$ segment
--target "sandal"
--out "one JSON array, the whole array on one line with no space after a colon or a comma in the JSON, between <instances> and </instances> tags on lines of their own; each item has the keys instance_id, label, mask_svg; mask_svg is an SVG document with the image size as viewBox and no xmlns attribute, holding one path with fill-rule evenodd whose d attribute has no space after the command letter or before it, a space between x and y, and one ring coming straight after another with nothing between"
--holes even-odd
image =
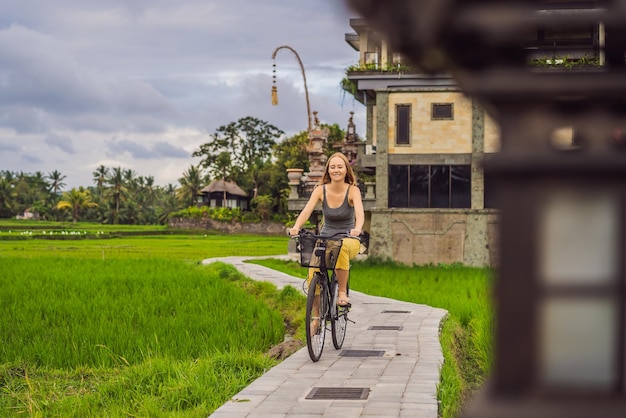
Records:
<instances>
[{"instance_id":1,"label":"sandal","mask_svg":"<svg viewBox=\"0 0 626 418\"><path fill-rule=\"evenodd\" d=\"M351 305L348 297L346 292L339 292L339 295L337 301L337 305L342 307L346 307Z\"/></svg>"}]
</instances>

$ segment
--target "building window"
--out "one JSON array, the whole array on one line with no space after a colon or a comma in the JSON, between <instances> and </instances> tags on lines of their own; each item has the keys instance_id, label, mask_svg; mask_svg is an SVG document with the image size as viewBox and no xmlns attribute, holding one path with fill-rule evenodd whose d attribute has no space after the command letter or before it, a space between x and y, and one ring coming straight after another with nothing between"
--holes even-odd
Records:
<instances>
[{"instance_id":1,"label":"building window","mask_svg":"<svg viewBox=\"0 0 626 418\"><path fill-rule=\"evenodd\" d=\"M411 105L402 104L404 105L396 105L396 145L410 145L411 116Z\"/></svg>"},{"instance_id":2,"label":"building window","mask_svg":"<svg viewBox=\"0 0 626 418\"><path fill-rule=\"evenodd\" d=\"M388 192L389 207L404 208L471 208L471 170L469 165L389 165L389 185Z\"/></svg>"},{"instance_id":3,"label":"building window","mask_svg":"<svg viewBox=\"0 0 626 418\"><path fill-rule=\"evenodd\" d=\"M453 109L453 103L431 103L431 120L454 120Z\"/></svg>"}]
</instances>

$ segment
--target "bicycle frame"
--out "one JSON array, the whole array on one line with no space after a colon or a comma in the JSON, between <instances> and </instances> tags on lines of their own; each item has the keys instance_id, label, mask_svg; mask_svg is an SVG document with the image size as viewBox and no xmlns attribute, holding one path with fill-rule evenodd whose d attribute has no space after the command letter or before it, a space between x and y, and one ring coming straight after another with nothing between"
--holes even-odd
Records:
<instances>
[{"instance_id":1,"label":"bicycle frame","mask_svg":"<svg viewBox=\"0 0 626 418\"><path fill-rule=\"evenodd\" d=\"M301 264L306 267L318 269L312 275L307 292L307 309L306 313L307 323L307 345L312 361L318 361L322 353L325 339L326 325L330 321L333 344L337 350L343 345L347 326L349 305L344 307L336 305L338 289L338 284L334 268L342 243L341 239L346 238L347 234L340 234L330 237L318 236L308 233L299 234L299 240L301 255ZM332 240L341 242L339 246L335 244L328 246ZM309 248L305 244L309 245L314 242L314 246L309 255Z\"/></svg>"}]
</instances>

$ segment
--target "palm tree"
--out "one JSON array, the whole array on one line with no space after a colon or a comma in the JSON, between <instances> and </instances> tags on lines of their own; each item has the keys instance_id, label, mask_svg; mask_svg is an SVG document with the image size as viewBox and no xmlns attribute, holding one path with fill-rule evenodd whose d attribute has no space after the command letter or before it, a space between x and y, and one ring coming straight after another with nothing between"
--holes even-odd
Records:
<instances>
[{"instance_id":1,"label":"palm tree","mask_svg":"<svg viewBox=\"0 0 626 418\"><path fill-rule=\"evenodd\" d=\"M145 182L144 184L144 188L146 196L146 201L150 204L154 203L155 196L154 181L154 177L152 176L148 176L144 178Z\"/></svg>"},{"instance_id":2,"label":"palm tree","mask_svg":"<svg viewBox=\"0 0 626 418\"><path fill-rule=\"evenodd\" d=\"M50 185L49 184L46 180L46 176L40 171L38 171L34 173L36 174L30 176L30 181L32 185L33 188L38 191L46 190L47 191L48 190Z\"/></svg>"},{"instance_id":3,"label":"palm tree","mask_svg":"<svg viewBox=\"0 0 626 418\"><path fill-rule=\"evenodd\" d=\"M125 182L127 186L131 189L135 188L137 179L136 180L137 174L134 170L130 169L125 169L123 172L123 177Z\"/></svg>"},{"instance_id":4,"label":"palm tree","mask_svg":"<svg viewBox=\"0 0 626 418\"><path fill-rule=\"evenodd\" d=\"M16 201L17 194L14 188L13 180L14 182L11 172L5 172L4 176L0 180L0 217L9 217L15 214L14 212L14 208Z\"/></svg>"},{"instance_id":5,"label":"palm tree","mask_svg":"<svg viewBox=\"0 0 626 418\"><path fill-rule=\"evenodd\" d=\"M157 222L160 224L166 224L169 217L170 213L175 212L179 209L179 201L177 198L177 189L170 183L165 187L158 187L156 192L160 195L160 199L157 211Z\"/></svg>"},{"instance_id":6,"label":"palm tree","mask_svg":"<svg viewBox=\"0 0 626 418\"><path fill-rule=\"evenodd\" d=\"M97 206L97 204L92 201L90 192L81 186L79 189L73 188L69 191L64 193L60 201L57 203L56 208L60 210L71 209L73 222L77 222L80 214L83 210Z\"/></svg>"},{"instance_id":7,"label":"palm tree","mask_svg":"<svg viewBox=\"0 0 626 418\"><path fill-rule=\"evenodd\" d=\"M141 189L139 194L142 214L143 222L152 224L157 222L156 209L155 205L157 204L156 199L157 197L154 185L154 177L150 176L144 177L140 175L141 183Z\"/></svg>"},{"instance_id":8,"label":"palm tree","mask_svg":"<svg viewBox=\"0 0 626 418\"><path fill-rule=\"evenodd\" d=\"M58 194L62 191L60 190L67 185L63 181L67 176L63 175L58 171L54 170L46 177L50 182L50 189L54 194Z\"/></svg>"},{"instance_id":9,"label":"palm tree","mask_svg":"<svg viewBox=\"0 0 626 418\"><path fill-rule=\"evenodd\" d=\"M109 175L109 168L104 166L105 165L100 165L92 174L93 176L93 180L96 185L98 192L101 193L104 186Z\"/></svg>"},{"instance_id":10,"label":"palm tree","mask_svg":"<svg viewBox=\"0 0 626 418\"><path fill-rule=\"evenodd\" d=\"M196 202L196 197L200 194L200 190L204 187L204 180L200 169L196 166L191 165L184 173L182 177L178 180L181 186L176 192L180 202L189 202L189 206L194 206Z\"/></svg>"},{"instance_id":11,"label":"palm tree","mask_svg":"<svg viewBox=\"0 0 626 418\"><path fill-rule=\"evenodd\" d=\"M120 208L121 204L127 199L128 191L124 179L124 173L120 166L113 169L112 173L106 178L106 183L109 187L105 190L105 197L112 200L114 205L113 220L114 225L119 223Z\"/></svg>"}]
</instances>

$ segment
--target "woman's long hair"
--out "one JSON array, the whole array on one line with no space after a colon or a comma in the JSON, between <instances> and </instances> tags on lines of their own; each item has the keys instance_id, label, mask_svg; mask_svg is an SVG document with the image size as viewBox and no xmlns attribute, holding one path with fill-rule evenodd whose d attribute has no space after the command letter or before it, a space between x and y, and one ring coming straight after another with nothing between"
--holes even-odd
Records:
<instances>
[{"instance_id":1,"label":"woman's long hair","mask_svg":"<svg viewBox=\"0 0 626 418\"><path fill-rule=\"evenodd\" d=\"M330 156L326 162L323 178L320 180L320 184L327 184L331 182L331 179L329 173L329 166L330 162L334 157L338 157L342 159L346 167L346 171L345 182L353 186L357 186L357 180L352 167L347 158L343 153L337 152Z\"/></svg>"}]
</instances>

